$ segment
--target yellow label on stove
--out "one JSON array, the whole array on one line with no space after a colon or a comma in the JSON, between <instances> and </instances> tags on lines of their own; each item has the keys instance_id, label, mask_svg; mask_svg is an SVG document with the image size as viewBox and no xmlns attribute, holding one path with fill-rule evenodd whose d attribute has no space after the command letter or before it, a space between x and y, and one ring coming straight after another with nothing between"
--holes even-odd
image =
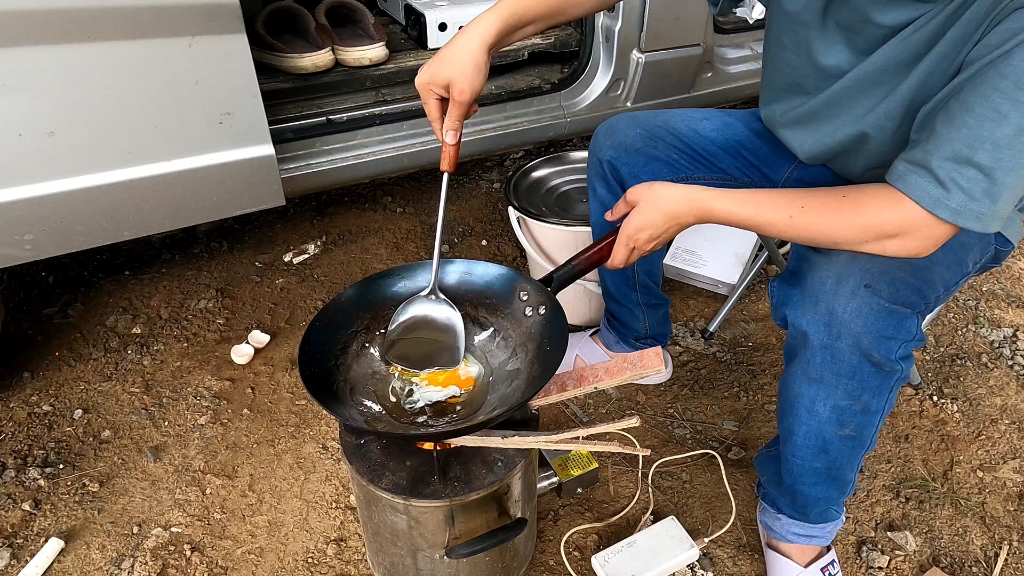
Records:
<instances>
[{"instance_id":1,"label":"yellow label on stove","mask_svg":"<svg viewBox=\"0 0 1024 576\"><path fill-rule=\"evenodd\" d=\"M582 450L577 450L550 460L551 466L556 472L560 480L564 482L568 480L581 475L598 467L598 464L590 452Z\"/></svg>"}]
</instances>

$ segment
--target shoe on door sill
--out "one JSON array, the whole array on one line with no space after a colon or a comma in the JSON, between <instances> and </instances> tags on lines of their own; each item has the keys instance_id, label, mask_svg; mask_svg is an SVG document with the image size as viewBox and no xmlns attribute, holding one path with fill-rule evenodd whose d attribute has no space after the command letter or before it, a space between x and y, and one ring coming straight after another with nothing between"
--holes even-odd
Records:
<instances>
[{"instance_id":1,"label":"shoe on door sill","mask_svg":"<svg viewBox=\"0 0 1024 576\"><path fill-rule=\"evenodd\" d=\"M389 52L386 46L386 35L383 28L370 11L356 0L325 0L317 6L315 13L316 22L327 32L337 63L351 67L364 67L384 63L389 57Z\"/></svg>"},{"instance_id":2,"label":"shoe on door sill","mask_svg":"<svg viewBox=\"0 0 1024 576\"><path fill-rule=\"evenodd\" d=\"M250 46L254 60L258 61L288 73L305 74L324 71L334 66L336 59L327 34L316 22L311 14L296 3L287 0L267 5L255 18L250 30Z\"/></svg>"}]
</instances>

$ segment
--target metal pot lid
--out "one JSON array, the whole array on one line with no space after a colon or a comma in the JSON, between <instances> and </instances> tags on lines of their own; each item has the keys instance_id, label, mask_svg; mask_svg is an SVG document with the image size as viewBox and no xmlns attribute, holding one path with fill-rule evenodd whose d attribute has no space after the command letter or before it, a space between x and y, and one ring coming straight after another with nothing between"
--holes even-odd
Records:
<instances>
[{"instance_id":1,"label":"metal pot lid","mask_svg":"<svg viewBox=\"0 0 1024 576\"><path fill-rule=\"evenodd\" d=\"M583 150L559 153L536 160L515 173L508 181L506 187L506 196L512 207L525 216L545 223L569 226L590 226L586 176L588 151Z\"/></svg>"}]
</instances>

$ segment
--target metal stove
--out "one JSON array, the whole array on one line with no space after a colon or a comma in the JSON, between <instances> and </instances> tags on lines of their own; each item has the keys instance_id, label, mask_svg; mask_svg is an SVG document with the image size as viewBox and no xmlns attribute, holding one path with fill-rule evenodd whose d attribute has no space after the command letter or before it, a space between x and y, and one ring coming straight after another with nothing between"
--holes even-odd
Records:
<instances>
[{"instance_id":1,"label":"metal stove","mask_svg":"<svg viewBox=\"0 0 1024 576\"><path fill-rule=\"evenodd\" d=\"M516 450L462 447L423 447L407 440L370 436L353 436L342 429L339 439L350 476L370 569L375 576L522 576L526 571L537 540L537 495L565 486L559 496L574 496L596 483L598 468L588 452L538 454L538 450ZM500 429L536 429L538 418L534 411L502 424Z\"/></svg>"}]
</instances>

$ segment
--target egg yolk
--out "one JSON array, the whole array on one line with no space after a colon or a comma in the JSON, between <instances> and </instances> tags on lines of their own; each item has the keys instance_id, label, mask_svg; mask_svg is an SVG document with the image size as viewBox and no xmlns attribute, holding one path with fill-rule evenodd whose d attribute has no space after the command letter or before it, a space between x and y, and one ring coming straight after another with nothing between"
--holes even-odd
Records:
<instances>
[{"instance_id":1,"label":"egg yolk","mask_svg":"<svg viewBox=\"0 0 1024 576\"><path fill-rule=\"evenodd\" d=\"M444 388L451 386L456 386L463 392L469 391L475 386L476 376L475 371L465 359L459 366L453 369L418 372L404 370L393 366L391 371L400 377L408 379L415 383L433 387Z\"/></svg>"}]
</instances>

